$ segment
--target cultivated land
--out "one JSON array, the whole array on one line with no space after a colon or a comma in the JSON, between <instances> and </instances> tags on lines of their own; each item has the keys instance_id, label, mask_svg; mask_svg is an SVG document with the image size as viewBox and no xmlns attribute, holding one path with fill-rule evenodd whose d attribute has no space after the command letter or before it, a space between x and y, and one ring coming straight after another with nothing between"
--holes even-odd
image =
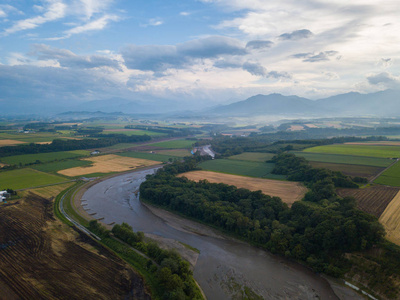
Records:
<instances>
[{"instance_id":1,"label":"cultivated land","mask_svg":"<svg viewBox=\"0 0 400 300\"><path fill-rule=\"evenodd\" d=\"M53 202L33 194L29 194L16 202L0 205L0 299L124 299L132 292L131 297L135 299L150 299L143 288L144 284L142 278L138 275L124 262L106 249L93 242L93 240L84 235L79 234L53 217Z\"/></svg>"},{"instance_id":2,"label":"cultivated land","mask_svg":"<svg viewBox=\"0 0 400 300\"><path fill-rule=\"evenodd\" d=\"M400 163L398 162L392 166L388 169L383 172L374 182L375 183L379 184L392 186L396 186L400 187Z\"/></svg>"},{"instance_id":3,"label":"cultivated land","mask_svg":"<svg viewBox=\"0 0 400 300\"><path fill-rule=\"evenodd\" d=\"M80 160L72 159L74 160L69 159L71 160L60 161L43 164L32 165L31 168L44 172L47 172L54 173L61 170L77 167L79 167L91 165L91 162L86 160Z\"/></svg>"},{"instance_id":4,"label":"cultivated land","mask_svg":"<svg viewBox=\"0 0 400 300\"><path fill-rule=\"evenodd\" d=\"M286 203L290 206L294 202L302 199L307 191L307 188L297 182L292 182L248 177L205 171L193 171L181 174L178 176L184 176L191 180L197 181L205 179L212 183L224 183L229 185L233 185L239 188L245 188L254 191L260 190L267 195L280 197L282 201Z\"/></svg>"},{"instance_id":5,"label":"cultivated land","mask_svg":"<svg viewBox=\"0 0 400 300\"><path fill-rule=\"evenodd\" d=\"M132 129L107 129L102 132L104 134L122 134L130 136L135 135L146 135L144 134L151 136L164 136L167 134L152 131Z\"/></svg>"},{"instance_id":6,"label":"cultivated land","mask_svg":"<svg viewBox=\"0 0 400 300\"><path fill-rule=\"evenodd\" d=\"M400 141L369 141L365 142L349 142L344 144L355 145L381 145L396 146L400 146Z\"/></svg>"},{"instance_id":7,"label":"cultivated land","mask_svg":"<svg viewBox=\"0 0 400 300\"><path fill-rule=\"evenodd\" d=\"M357 207L361 210L368 213L373 215L379 218L383 213L389 204L399 192L398 188L378 186L367 187L369 188L355 189L337 189L338 194L342 197L351 196L355 198L357 202Z\"/></svg>"},{"instance_id":8,"label":"cultivated land","mask_svg":"<svg viewBox=\"0 0 400 300\"><path fill-rule=\"evenodd\" d=\"M10 188L15 190L27 188L40 186L48 184L55 184L67 181L67 179L56 175L48 174L35 170L28 168L19 169L2 172L0 172L0 180L1 188Z\"/></svg>"},{"instance_id":9,"label":"cultivated land","mask_svg":"<svg viewBox=\"0 0 400 300\"><path fill-rule=\"evenodd\" d=\"M65 183L54 185L38 188L26 190L28 191L24 193L26 193L31 192L41 197L43 197L49 199L55 197L63 191L69 187L70 187L76 183L72 182L67 182L69 183ZM21 192L18 193L21 194Z\"/></svg>"},{"instance_id":10,"label":"cultivated land","mask_svg":"<svg viewBox=\"0 0 400 300\"><path fill-rule=\"evenodd\" d=\"M319 146L305 149L304 152L309 153L319 153L338 154L360 156L374 157L389 158L395 158L400 157L400 146L372 145L358 145L340 144L331 145Z\"/></svg>"},{"instance_id":11,"label":"cultivated land","mask_svg":"<svg viewBox=\"0 0 400 300\"><path fill-rule=\"evenodd\" d=\"M214 160L209 160L204 162L198 165L203 169L210 171L226 173L240 175L244 176L259 177L275 179L285 179L285 176L281 175L276 175L271 173L275 165L271 163L265 163L250 161L246 161L227 159L216 159Z\"/></svg>"},{"instance_id":12,"label":"cultivated land","mask_svg":"<svg viewBox=\"0 0 400 300\"><path fill-rule=\"evenodd\" d=\"M315 162L311 161L310 163L312 167L317 168L324 168L329 169L333 171L337 171L341 172L346 175L348 175L354 177L358 176L361 177L366 177L367 179L371 179L382 171L384 170L384 168L371 166L356 165L348 164L327 163L321 162Z\"/></svg>"},{"instance_id":13,"label":"cultivated land","mask_svg":"<svg viewBox=\"0 0 400 300\"><path fill-rule=\"evenodd\" d=\"M82 160L91 161L93 165L86 167L77 167L58 171L58 173L67 176L72 177L79 176L96 173L102 173L121 172L131 170L137 168L153 165L159 164L159 161L153 161L149 160L132 158L110 154L99 156L86 158Z\"/></svg>"},{"instance_id":14,"label":"cultivated land","mask_svg":"<svg viewBox=\"0 0 400 300\"><path fill-rule=\"evenodd\" d=\"M33 154L27 154L21 155L11 156L0 158L1 162L11 165L17 165L21 163L22 165L35 163L36 161L47 162L58 160L68 159L80 157L89 155L90 153L89 151L81 150L75 150L73 151L65 151L45 153Z\"/></svg>"},{"instance_id":15,"label":"cultivated land","mask_svg":"<svg viewBox=\"0 0 400 300\"><path fill-rule=\"evenodd\" d=\"M238 155L230 156L229 159L238 160L250 161L259 162L264 162L271 159L276 155L272 153L268 153L250 152L245 152Z\"/></svg>"},{"instance_id":16,"label":"cultivated land","mask_svg":"<svg viewBox=\"0 0 400 300\"><path fill-rule=\"evenodd\" d=\"M197 141L193 140L179 139L181 140L163 141L165 142L152 143L149 145L156 147L170 149L191 148L190 147Z\"/></svg>"},{"instance_id":17,"label":"cultivated land","mask_svg":"<svg viewBox=\"0 0 400 300\"><path fill-rule=\"evenodd\" d=\"M386 237L388 240L400 246L400 191L387 207L379 219L381 223L385 228L387 234Z\"/></svg>"},{"instance_id":18,"label":"cultivated land","mask_svg":"<svg viewBox=\"0 0 400 300\"><path fill-rule=\"evenodd\" d=\"M170 150L157 150L156 153L158 154L169 155L179 157L191 156L192 155L189 150L185 149L174 149Z\"/></svg>"},{"instance_id":19,"label":"cultivated land","mask_svg":"<svg viewBox=\"0 0 400 300\"><path fill-rule=\"evenodd\" d=\"M19 144L23 144L25 142L15 140L5 139L0 139L0 147L3 146L11 146Z\"/></svg>"},{"instance_id":20,"label":"cultivated land","mask_svg":"<svg viewBox=\"0 0 400 300\"><path fill-rule=\"evenodd\" d=\"M360 165L380 167L387 167L394 161L386 158L369 157L348 155L332 154L318 153L302 152L291 152L297 156L301 156L310 161L332 163L345 164Z\"/></svg>"},{"instance_id":21,"label":"cultivated land","mask_svg":"<svg viewBox=\"0 0 400 300\"><path fill-rule=\"evenodd\" d=\"M170 158L171 159L180 159L180 157L169 155L158 154L158 153L143 152L129 151L131 152L118 153L119 156L135 158L144 159L161 162L168 162Z\"/></svg>"}]
</instances>

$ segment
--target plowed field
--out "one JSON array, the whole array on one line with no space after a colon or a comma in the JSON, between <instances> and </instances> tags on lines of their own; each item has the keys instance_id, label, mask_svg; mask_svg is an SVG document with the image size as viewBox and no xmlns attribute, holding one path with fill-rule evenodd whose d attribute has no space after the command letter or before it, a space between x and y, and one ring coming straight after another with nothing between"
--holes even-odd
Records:
<instances>
[{"instance_id":1,"label":"plowed field","mask_svg":"<svg viewBox=\"0 0 400 300\"><path fill-rule=\"evenodd\" d=\"M245 188L253 191L260 190L267 195L280 197L282 201L286 203L290 206L293 202L297 201L303 198L307 190L304 186L297 182L283 181L249 177L219 173L207 171L194 171L181 174L178 176L184 176L191 180L197 181L205 179L212 183L223 183L235 186L239 188Z\"/></svg>"},{"instance_id":2,"label":"plowed field","mask_svg":"<svg viewBox=\"0 0 400 300\"><path fill-rule=\"evenodd\" d=\"M30 194L14 203L0 205L0 299L150 299L143 287L143 280L126 264L107 250L98 245L95 251L95 243L88 237L77 233L53 217L53 205L51 201L33 194Z\"/></svg>"},{"instance_id":3,"label":"plowed field","mask_svg":"<svg viewBox=\"0 0 400 300\"><path fill-rule=\"evenodd\" d=\"M387 207L379 219L381 223L385 228L387 234L386 237L388 240L400 246L400 191Z\"/></svg>"},{"instance_id":4,"label":"plowed field","mask_svg":"<svg viewBox=\"0 0 400 300\"><path fill-rule=\"evenodd\" d=\"M389 204L399 191L398 188L387 187L381 186L374 186L369 188L357 189L338 189L338 194L342 197L349 196L353 196L357 201L357 207L361 210L368 213L374 215L379 218Z\"/></svg>"},{"instance_id":5,"label":"plowed field","mask_svg":"<svg viewBox=\"0 0 400 300\"><path fill-rule=\"evenodd\" d=\"M8 139L2 139L4 140L0 140L0 146L11 146L19 144L22 144L26 142L14 140Z\"/></svg>"}]
</instances>

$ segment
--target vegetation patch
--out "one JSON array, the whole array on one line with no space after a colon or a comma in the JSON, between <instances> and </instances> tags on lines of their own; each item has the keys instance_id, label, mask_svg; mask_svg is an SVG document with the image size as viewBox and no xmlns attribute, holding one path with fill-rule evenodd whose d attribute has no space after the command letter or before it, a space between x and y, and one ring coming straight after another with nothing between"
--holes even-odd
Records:
<instances>
[{"instance_id":1,"label":"vegetation patch","mask_svg":"<svg viewBox=\"0 0 400 300\"><path fill-rule=\"evenodd\" d=\"M179 139L181 140L163 141L165 142L152 143L151 145L156 147L163 148L171 149L190 148L196 142L193 140Z\"/></svg>"},{"instance_id":2,"label":"vegetation patch","mask_svg":"<svg viewBox=\"0 0 400 300\"><path fill-rule=\"evenodd\" d=\"M88 154L88 151L82 151L77 152L75 151L64 151L62 152L54 152L46 153L30 154L11 156L1 158L1 161L7 164L12 165L27 165L31 164L49 162L53 161L60 160L75 158L84 156Z\"/></svg>"},{"instance_id":3,"label":"vegetation patch","mask_svg":"<svg viewBox=\"0 0 400 300\"><path fill-rule=\"evenodd\" d=\"M305 149L304 152L313 153L317 153L340 154L344 155L365 156L369 157L392 158L396 158L400 157L400 146L370 145L361 145L339 144L320 146Z\"/></svg>"},{"instance_id":4,"label":"vegetation patch","mask_svg":"<svg viewBox=\"0 0 400 300\"><path fill-rule=\"evenodd\" d=\"M131 152L118 153L119 156L135 158L143 159L161 162L168 162L169 160L180 159L180 157L169 155L158 154L158 153L143 152L129 151Z\"/></svg>"},{"instance_id":5,"label":"vegetation patch","mask_svg":"<svg viewBox=\"0 0 400 300\"><path fill-rule=\"evenodd\" d=\"M151 136L163 136L167 135L165 133L155 132L148 130L144 130L126 129L109 129L103 131L103 134L123 134L128 136L139 135L146 135L144 134Z\"/></svg>"},{"instance_id":6,"label":"vegetation patch","mask_svg":"<svg viewBox=\"0 0 400 300\"><path fill-rule=\"evenodd\" d=\"M66 161L62 161L52 162L44 164L32 165L32 168L43 172L48 172L52 173L53 172L57 172L61 170L77 167L87 166L93 164L89 161L85 160L64 160Z\"/></svg>"},{"instance_id":7,"label":"vegetation patch","mask_svg":"<svg viewBox=\"0 0 400 300\"><path fill-rule=\"evenodd\" d=\"M15 190L27 188L40 186L48 184L55 184L67 181L66 179L56 175L48 174L35 170L28 168L23 168L25 169L20 169L2 172L0 172L0 181L1 185L5 188L10 188Z\"/></svg>"},{"instance_id":8,"label":"vegetation patch","mask_svg":"<svg viewBox=\"0 0 400 300\"><path fill-rule=\"evenodd\" d=\"M189 150L185 149L174 149L170 150L156 150L157 155L158 154L169 155L179 157L191 156L192 155Z\"/></svg>"},{"instance_id":9,"label":"vegetation patch","mask_svg":"<svg viewBox=\"0 0 400 300\"><path fill-rule=\"evenodd\" d=\"M281 181L267 179L247 177L227 174L223 174L207 171L191 171L193 172L188 172L178 175L181 177L185 177L191 180L198 182L202 180L206 180L211 183L222 183L235 186L239 188L244 188L253 191L260 191L267 195L279 197L281 198L283 202L291 206L294 202L302 199L307 191L307 188L297 182Z\"/></svg>"},{"instance_id":10,"label":"vegetation patch","mask_svg":"<svg viewBox=\"0 0 400 300\"><path fill-rule=\"evenodd\" d=\"M48 199L51 198L55 197L59 194L66 189L70 187L74 184L73 182L69 182L67 183L66 183L55 185L48 186L40 188L32 189L29 190L29 192L31 192L41 197L48 198Z\"/></svg>"},{"instance_id":11,"label":"vegetation patch","mask_svg":"<svg viewBox=\"0 0 400 300\"><path fill-rule=\"evenodd\" d=\"M274 179L285 179L286 177L281 175L273 174L271 173L274 167L274 163L265 163L250 161L246 161L226 159L217 159L213 160L209 160L201 163L198 166L204 170L233 174L245 176L258 177Z\"/></svg>"},{"instance_id":12,"label":"vegetation patch","mask_svg":"<svg viewBox=\"0 0 400 300\"><path fill-rule=\"evenodd\" d=\"M83 159L84 160L92 162L92 165L85 167L77 167L69 169L58 171L58 173L67 176L72 177L85 175L95 173L100 173L121 172L131 170L137 168L144 167L152 165L159 164L159 162L150 160L143 159L139 159L110 154L110 155L95 156Z\"/></svg>"},{"instance_id":13,"label":"vegetation patch","mask_svg":"<svg viewBox=\"0 0 400 300\"><path fill-rule=\"evenodd\" d=\"M400 185L400 163L398 162L392 166L388 169L383 172L374 182L375 183L384 185L395 186L399 187Z\"/></svg>"},{"instance_id":14,"label":"vegetation patch","mask_svg":"<svg viewBox=\"0 0 400 300\"><path fill-rule=\"evenodd\" d=\"M249 152L245 152L238 155L230 156L229 159L238 160L250 161L259 162L265 162L271 159L272 159L275 154L271 153L267 153Z\"/></svg>"},{"instance_id":15,"label":"vegetation patch","mask_svg":"<svg viewBox=\"0 0 400 300\"><path fill-rule=\"evenodd\" d=\"M25 143L22 141L8 139L0 139L0 146L10 146Z\"/></svg>"},{"instance_id":16,"label":"vegetation patch","mask_svg":"<svg viewBox=\"0 0 400 300\"><path fill-rule=\"evenodd\" d=\"M384 168L371 166L356 165L350 164L325 163L323 162L310 162L311 166L314 168L325 168L334 171L342 172L343 174L348 175L354 177L364 177L370 179L377 175L380 172L384 170Z\"/></svg>"}]
</instances>

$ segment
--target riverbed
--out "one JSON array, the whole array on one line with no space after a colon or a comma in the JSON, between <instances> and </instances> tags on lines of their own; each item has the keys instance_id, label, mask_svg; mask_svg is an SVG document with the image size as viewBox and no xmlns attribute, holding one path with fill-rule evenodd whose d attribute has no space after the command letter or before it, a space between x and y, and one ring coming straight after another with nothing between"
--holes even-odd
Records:
<instances>
[{"instance_id":1,"label":"riverbed","mask_svg":"<svg viewBox=\"0 0 400 300\"><path fill-rule=\"evenodd\" d=\"M305 267L274 255L240 241L226 237L206 226L170 214L154 213L139 201L138 192L139 186L145 179L146 175L153 174L156 169L149 169L123 174L100 182L90 187L83 195L84 210L90 215L106 224L110 224L126 222L135 230L182 242L200 250L200 254L194 267L194 276L209 300L231 299L245 292L259 295L266 299L364 299L350 289L335 285L331 286L328 281Z\"/></svg>"}]
</instances>

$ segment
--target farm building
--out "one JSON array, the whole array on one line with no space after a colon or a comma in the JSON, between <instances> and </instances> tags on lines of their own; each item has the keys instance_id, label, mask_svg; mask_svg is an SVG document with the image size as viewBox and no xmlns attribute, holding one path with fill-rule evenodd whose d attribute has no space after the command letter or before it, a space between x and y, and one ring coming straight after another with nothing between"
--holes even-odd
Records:
<instances>
[{"instance_id":1,"label":"farm building","mask_svg":"<svg viewBox=\"0 0 400 300\"><path fill-rule=\"evenodd\" d=\"M4 191L0 191L0 202L4 202L7 198L9 195L9 194L6 190Z\"/></svg>"},{"instance_id":2,"label":"farm building","mask_svg":"<svg viewBox=\"0 0 400 300\"><path fill-rule=\"evenodd\" d=\"M100 154L100 151L96 150L92 152L91 151L90 155L95 155Z\"/></svg>"}]
</instances>

